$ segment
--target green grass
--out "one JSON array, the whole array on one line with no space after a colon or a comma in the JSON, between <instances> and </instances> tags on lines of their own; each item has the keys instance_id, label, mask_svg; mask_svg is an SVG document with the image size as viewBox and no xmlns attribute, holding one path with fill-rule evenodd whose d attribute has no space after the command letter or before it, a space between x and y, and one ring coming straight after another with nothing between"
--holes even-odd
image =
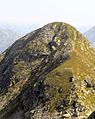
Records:
<instances>
[{"instance_id":1,"label":"green grass","mask_svg":"<svg viewBox=\"0 0 95 119\"><path fill-rule=\"evenodd\" d=\"M72 76L76 77L77 81L76 80L77 85L77 89L76 93L80 98L81 101L86 105L88 105L88 109L87 112L88 114L90 109L94 110L94 106L92 106L92 104L95 105L95 95L93 94L86 94L82 93L82 89L86 91L91 89L82 88L81 85L82 81L83 81L88 77L90 77L95 83L95 73L94 69L95 65L95 51L91 46L90 44L84 36L75 30L75 28L68 26L65 24L66 25L69 32L70 37L74 44L74 50L69 53L70 55L70 59L66 61L60 66L52 71L52 72L48 74L47 78L45 80L46 83L50 85L50 88L46 91L51 97L49 103L51 111L52 109L53 111L60 101L61 102L66 96L72 92L70 90L72 86L72 83L69 82L69 77ZM64 93L60 93L54 88L52 87L58 87L63 89L64 91ZM61 76L56 76L57 73L61 74L59 75ZM75 35L76 33L76 37Z\"/></svg>"},{"instance_id":2,"label":"green grass","mask_svg":"<svg viewBox=\"0 0 95 119\"><path fill-rule=\"evenodd\" d=\"M46 94L47 92L50 96L51 97L49 103L50 107L50 111L53 111L64 98L68 95L69 95L72 84L69 79L73 76L72 71L71 73L70 69L65 69L60 67L62 66L59 67L55 69L50 73L48 75L46 79L45 78L45 83L49 85L50 86L48 90L46 90ZM60 89L64 91L61 92L57 91Z\"/></svg>"}]
</instances>

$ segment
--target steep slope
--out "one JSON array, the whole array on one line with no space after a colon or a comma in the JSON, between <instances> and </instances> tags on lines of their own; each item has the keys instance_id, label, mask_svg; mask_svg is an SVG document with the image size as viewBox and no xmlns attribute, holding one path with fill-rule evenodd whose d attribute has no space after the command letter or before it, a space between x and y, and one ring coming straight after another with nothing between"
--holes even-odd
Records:
<instances>
[{"instance_id":1,"label":"steep slope","mask_svg":"<svg viewBox=\"0 0 95 119\"><path fill-rule=\"evenodd\" d=\"M7 29L4 29L0 28L0 54L2 52L7 48L15 41L19 38L20 38L20 35L17 33Z\"/></svg>"},{"instance_id":2,"label":"steep slope","mask_svg":"<svg viewBox=\"0 0 95 119\"><path fill-rule=\"evenodd\" d=\"M24 37L14 43L10 48L5 51L4 57L0 64L0 119L54 119L71 118L82 119L86 119L95 109L95 51L85 37L80 33L73 27L65 23L57 22L48 24L41 28L35 31L28 34Z\"/></svg>"},{"instance_id":3,"label":"steep slope","mask_svg":"<svg viewBox=\"0 0 95 119\"><path fill-rule=\"evenodd\" d=\"M95 48L95 26L93 27L86 32L84 34Z\"/></svg>"}]
</instances>

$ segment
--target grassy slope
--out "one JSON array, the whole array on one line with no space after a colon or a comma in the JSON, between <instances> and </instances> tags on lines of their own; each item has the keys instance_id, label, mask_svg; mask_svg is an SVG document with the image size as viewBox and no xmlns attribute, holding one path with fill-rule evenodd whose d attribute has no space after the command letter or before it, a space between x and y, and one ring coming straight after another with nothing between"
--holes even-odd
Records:
<instances>
[{"instance_id":1,"label":"grassy slope","mask_svg":"<svg viewBox=\"0 0 95 119\"><path fill-rule=\"evenodd\" d=\"M76 93L78 97L79 97L77 101L81 102L83 104L88 108L85 112L85 116L86 114L89 115L95 108L95 94L90 93L88 92L92 89L83 86L84 80L88 77L89 79L89 76L94 83L95 81L95 51L85 37L81 34L75 30L76 29L68 25L67 26L68 30L70 34L70 38L72 41L74 45L74 48L71 53L70 51L70 56L71 58L64 63L62 65L55 69L50 73L48 75L45 81L52 87L53 86L62 88L64 91L64 93L60 93L53 88L51 88L47 91L51 96L50 104L51 106L51 110L55 108L58 103L64 99L67 95L71 93L72 84L73 83L69 82L69 78L73 76L77 79L76 82L77 86ZM61 75L59 76L55 75L57 74ZM75 99L70 99L73 100ZM70 98L69 96L68 98ZM69 105L68 106L69 108Z\"/></svg>"},{"instance_id":2,"label":"grassy slope","mask_svg":"<svg viewBox=\"0 0 95 119\"><path fill-rule=\"evenodd\" d=\"M83 88L82 83L84 83L84 79L87 77L91 77L94 83L95 81L95 70L94 72L95 66L95 51L91 46L89 42L87 40L83 35L76 31L77 30L69 25L65 24L65 25L67 28L69 33L69 37L73 45L73 50L69 53L70 55L70 59L66 61L61 65L48 74L45 80L46 83L50 85L50 87L46 92L47 94L48 92L51 97L49 102L48 102L50 106L50 110L53 111L58 104L59 103L66 97L68 98L69 102L68 106L65 108L69 108L70 104L70 100L72 101L73 99L69 99L73 97L71 96L70 98L70 95L72 87L72 82L69 81L70 77L74 77L73 76L77 79L76 82L77 86L76 93L77 94L79 98L77 101L84 103L84 105L86 105L88 109L86 113L85 111L85 114L89 113L95 109L94 104L95 106L95 95L87 92L92 89L85 87L84 86ZM16 89L16 91L11 89L9 92L9 94L7 93L5 98L10 99L17 93L19 92L19 88L22 82L18 83L20 84L15 85ZM27 68L27 73L25 69L25 74L26 72L25 76L26 76L28 71L27 64L24 63L23 67L24 67L24 65L26 70ZM21 72L17 72L17 73L15 74L18 78ZM16 67L22 67L22 62L21 64L17 64ZM23 81L23 85L22 86L27 82L25 81ZM58 91L59 89L63 90L62 92ZM32 46L28 47L31 49ZM12 92L10 96L10 94L11 90ZM30 74L30 69L29 72ZM24 76L24 72L23 74ZM13 92L13 96L12 94Z\"/></svg>"}]
</instances>

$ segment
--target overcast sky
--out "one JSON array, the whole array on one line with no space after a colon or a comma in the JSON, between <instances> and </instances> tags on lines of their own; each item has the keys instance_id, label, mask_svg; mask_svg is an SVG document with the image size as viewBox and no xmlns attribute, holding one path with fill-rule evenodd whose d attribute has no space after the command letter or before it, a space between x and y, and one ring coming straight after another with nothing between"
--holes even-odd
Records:
<instances>
[{"instance_id":1,"label":"overcast sky","mask_svg":"<svg viewBox=\"0 0 95 119\"><path fill-rule=\"evenodd\" d=\"M24 24L39 24L43 25L49 22L58 21L66 22L70 24L75 26L90 25L95 25L95 0L0 0L0 22L3 23L7 23Z\"/></svg>"}]
</instances>

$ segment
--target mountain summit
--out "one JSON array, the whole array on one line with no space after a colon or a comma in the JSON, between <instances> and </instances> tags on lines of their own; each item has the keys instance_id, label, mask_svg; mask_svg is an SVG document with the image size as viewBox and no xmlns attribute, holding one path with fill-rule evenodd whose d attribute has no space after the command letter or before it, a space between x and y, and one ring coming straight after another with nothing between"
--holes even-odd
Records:
<instances>
[{"instance_id":1,"label":"mountain summit","mask_svg":"<svg viewBox=\"0 0 95 119\"><path fill-rule=\"evenodd\" d=\"M30 33L18 40L9 48L0 56L2 56L0 64L0 119L66 119L87 119L87 118L91 119L94 117L95 105L95 50L90 44L86 38L78 31L73 27L68 24L59 22L54 22L56 23L52 23L45 25L45 26Z\"/></svg>"}]
</instances>

